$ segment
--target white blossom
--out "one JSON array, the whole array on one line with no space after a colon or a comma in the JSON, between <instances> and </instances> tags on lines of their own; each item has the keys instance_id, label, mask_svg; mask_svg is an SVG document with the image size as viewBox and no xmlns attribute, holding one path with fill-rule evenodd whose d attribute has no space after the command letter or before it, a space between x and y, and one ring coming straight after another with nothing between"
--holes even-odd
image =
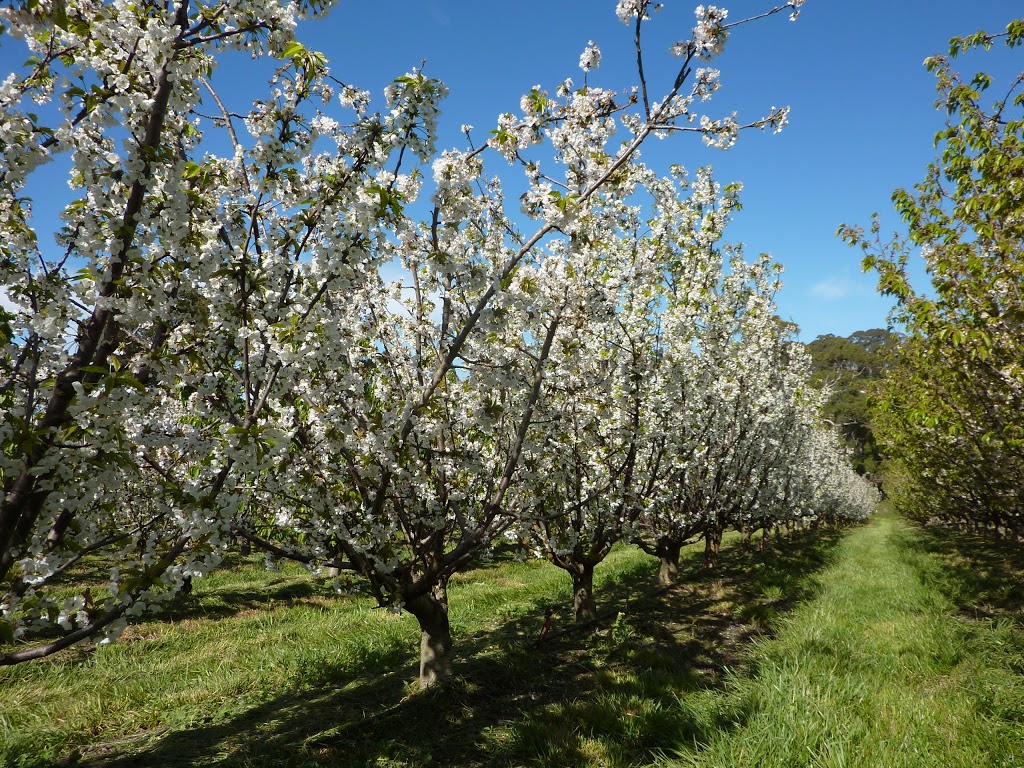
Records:
<instances>
[{"instance_id":1,"label":"white blossom","mask_svg":"<svg viewBox=\"0 0 1024 768\"><path fill-rule=\"evenodd\" d=\"M593 41L590 41L580 57L579 66L584 72L588 72L599 67L601 59L601 51Z\"/></svg>"}]
</instances>

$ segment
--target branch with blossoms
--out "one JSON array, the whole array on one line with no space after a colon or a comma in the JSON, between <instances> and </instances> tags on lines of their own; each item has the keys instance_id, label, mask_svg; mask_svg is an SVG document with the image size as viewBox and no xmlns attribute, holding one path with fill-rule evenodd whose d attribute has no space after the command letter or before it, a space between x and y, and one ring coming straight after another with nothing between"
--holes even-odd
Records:
<instances>
[{"instance_id":1,"label":"branch with blossoms","mask_svg":"<svg viewBox=\"0 0 1024 768\"><path fill-rule=\"evenodd\" d=\"M114 570L100 612L129 607L101 627L76 612L69 638L99 630L112 640L125 617L159 603L191 577L209 571L239 535L276 557L357 570L382 604L408 607L422 623L424 683L446 674L452 644L447 618L447 580L519 519L544 520L526 492L546 465L573 488L588 466L557 465L559 397L579 420L570 441L582 461L587 436L597 436L591 486L574 495L573 509L603 505L612 518L634 519L639 487L649 497L668 458L666 445L645 443L641 425L662 394L642 389L642 371L662 354L658 300L681 287L713 249L668 244L670 211L686 214L680 226L702 247L712 243L722 224L703 204L682 210L667 204L678 196L636 159L650 134L673 130L717 89L717 72L690 66L722 43L724 13L703 8L681 64L661 101L652 102L636 31L642 114L629 114L638 99L598 87L599 49L589 44L581 57L585 87L564 80L552 97L538 87L524 98L521 117L504 114L485 145L438 154L434 139L444 86L416 69L388 86L382 110L371 112L369 95L332 77L324 57L293 40L293 7L274 2L150 5L99 9L69 1L69 18L90 22L92 38L136 41L95 50L69 45L76 32L28 20L24 38L39 51L71 50L72 65L104 67L112 92L52 94L37 76L43 97L64 98L65 112L52 145L20 111L18 90L0 92L5 168L0 193L14 215L4 221L3 287L18 309L0 317L10 328L2 377L18 407L3 424L0 562L5 576L32 574L42 587L54 572L71 573L74 546L109 546L125 564ZM78 199L65 210L64 261L49 262L29 226L21 182L51 151L67 149ZM239 120L217 96L214 65L219 52L248 39L282 60L265 97ZM0 631L34 638L56 606L40 592L3 598ZM528 189L522 200L533 234L520 232L498 179L485 176L485 162L495 154L526 170ZM232 150L220 157L203 142L199 93L210 92ZM160 519L143 530L118 500L126 494ZM620 19L646 21L648 3L619 3ZM426 188L433 211L421 222L408 213ZM610 395L586 400L581 380L609 388ZM108 126L118 125L135 138L119 150ZM642 225L658 231L635 262ZM708 136L733 136L731 123L703 126ZM390 264L401 264L402 278L389 282L383 275ZM693 193L703 201L708 183L699 177ZM602 345L575 346L592 332ZM344 119L326 112L336 96ZM631 373L620 379L613 358Z\"/></svg>"}]
</instances>

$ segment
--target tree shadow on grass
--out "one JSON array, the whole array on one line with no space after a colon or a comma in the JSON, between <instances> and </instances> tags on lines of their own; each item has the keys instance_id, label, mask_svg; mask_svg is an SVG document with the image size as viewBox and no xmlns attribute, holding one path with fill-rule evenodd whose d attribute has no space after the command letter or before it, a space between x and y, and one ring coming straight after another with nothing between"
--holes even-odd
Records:
<instances>
[{"instance_id":1,"label":"tree shadow on grass","mask_svg":"<svg viewBox=\"0 0 1024 768\"><path fill-rule=\"evenodd\" d=\"M600 598L605 607L617 606L620 612L585 630L565 632L537 648L535 642L548 601L539 599L530 612L489 632L458 638L458 675L446 684L422 692L415 687L416 660L403 650L373 661L374 673L325 667L314 689L284 693L221 721L86 749L80 765L128 768L147 766L371 766L395 768L402 766L630 766L650 763L662 752L697 748L716 732L741 726L752 713L749 704L722 696L729 674L755 674L749 652L751 639L771 632L777 617L814 593L813 573L827 563L841 531L800 532L760 553L728 547L716 572L700 573L698 550L687 552L681 568L681 584L669 590L653 590L656 562L604 583ZM557 615L568 623L568 606Z\"/></svg>"},{"instance_id":2,"label":"tree shadow on grass","mask_svg":"<svg viewBox=\"0 0 1024 768\"><path fill-rule=\"evenodd\" d=\"M1024 623L1024 548L1019 544L996 538L990 534L968 532L942 527L926 527L914 526L900 542L906 550L926 553L941 560L942 567L930 569L923 575L935 583L958 607L965 617L974 619L1011 618Z\"/></svg>"},{"instance_id":3,"label":"tree shadow on grass","mask_svg":"<svg viewBox=\"0 0 1024 768\"><path fill-rule=\"evenodd\" d=\"M265 610L269 607L296 607L304 605L318 605L336 599L337 595L327 581L306 578L282 577L250 587L221 587L208 592L195 592L189 595L177 595L154 615L160 621L177 622L191 620L212 620L228 618L248 611Z\"/></svg>"},{"instance_id":4,"label":"tree shadow on grass","mask_svg":"<svg viewBox=\"0 0 1024 768\"><path fill-rule=\"evenodd\" d=\"M208 585L206 579L196 579L192 585L195 591L175 595L161 605L151 618L160 622L172 622L225 619L246 612L266 609L270 606L285 607L296 607L304 605L321 605L338 597L334 585L339 579L313 578L304 570L282 572L269 577L264 575L250 585L245 582ZM105 592L111 568L117 565L117 560L104 556L92 556L77 564L73 570L55 580L57 586L87 586L101 594ZM221 570L226 572L245 566L263 568L262 558L230 554L222 561ZM340 587L351 590L359 586L361 579L345 572L340 579ZM44 630L35 635L41 639L60 636L59 627L48 631ZM144 628L146 623L134 624L134 628Z\"/></svg>"}]
</instances>

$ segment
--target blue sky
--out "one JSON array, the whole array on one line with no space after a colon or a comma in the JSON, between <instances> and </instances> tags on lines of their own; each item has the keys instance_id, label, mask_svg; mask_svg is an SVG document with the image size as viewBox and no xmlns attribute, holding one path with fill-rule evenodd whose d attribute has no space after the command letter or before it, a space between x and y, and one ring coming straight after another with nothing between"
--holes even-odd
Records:
<instances>
[{"instance_id":1,"label":"blue sky","mask_svg":"<svg viewBox=\"0 0 1024 768\"><path fill-rule=\"evenodd\" d=\"M791 105L790 126L780 135L747 132L729 152L706 149L695 136L675 136L644 148L644 159L659 169L678 162L692 169L711 162L718 180L744 183L743 206L727 233L728 240L744 243L750 256L767 251L786 266L785 286L779 298L780 315L799 324L803 340L884 325L889 307L875 292L872 277L860 274L858 254L834 237L840 223L868 225L872 211L881 211L886 228L899 226L889 200L894 188L918 182L936 151L931 140L943 121L934 107L933 77L923 69L924 57L944 50L949 37L983 29L999 31L1024 9L1018 0L807 0L799 20L791 23L784 14L735 29L723 54L710 64L722 71L722 88L707 107L712 117L738 111L741 122L760 118L773 106ZM450 90L441 127L444 146L464 146L459 125L473 124L481 142L501 111L516 111L520 95L537 83L552 90L563 77L582 78L577 59L589 39L603 50L603 63L590 82L621 89L636 82L632 31L615 18L615 0L519 0L502 4L461 0L393 0L377 3L341 0L326 17L300 26L300 39L329 56L333 75L378 95L389 81L427 60L426 73L445 82ZM647 28L646 53L649 85L659 93L675 73L668 45L688 36L694 22L693 0L669 0ZM964 70L983 69L1004 80L1024 68L1024 55L1000 49L962 62ZM235 96L262 94L252 61L239 59L226 64L227 81L238 85ZM0 73L13 72L24 59L23 49L12 40L1 40ZM59 175L41 176L36 208L64 196ZM723 1L732 21L771 7L760 0Z\"/></svg>"},{"instance_id":2,"label":"blue sky","mask_svg":"<svg viewBox=\"0 0 1024 768\"><path fill-rule=\"evenodd\" d=\"M722 71L722 88L708 106L711 115L737 110L741 119L759 118L773 105L791 105L790 125L779 135L749 132L728 152L708 150L693 136L677 136L645 148L644 155L652 164L714 165L719 180L744 182L743 208L728 231L728 239L745 243L749 255L767 251L788 267L779 299L780 314L799 323L804 341L826 332L841 335L885 324L889 305L875 293L872 277L860 273L858 253L834 237L840 223L869 225L872 211L879 211L889 229L899 225L889 201L893 188L915 184L936 152L932 141L944 118L934 110L934 80L923 67L925 57L945 50L948 38L982 29L1000 31L1024 10L1019 0L808 0L796 23L781 15L736 29L723 54L711 64ZM635 81L631 31L614 16L615 0L519 0L509 3L482 3L465 0L393 0L385 5L343 0L323 19L308 26L303 36L330 57L335 74L372 91L427 58L427 74L442 79L450 88L442 129L451 144L459 144L458 127L465 122L485 133L500 112L516 108L520 94L536 83L552 88L565 75L579 79L578 56L589 39L599 43L605 56L594 83L623 87ZM648 27L647 56L654 90L669 77L668 44L690 34L695 1L668 0ZM964 60L964 67L1008 76L1024 70L1024 55L994 49L988 56ZM734 20L771 7L765 2L722 2Z\"/></svg>"}]
</instances>

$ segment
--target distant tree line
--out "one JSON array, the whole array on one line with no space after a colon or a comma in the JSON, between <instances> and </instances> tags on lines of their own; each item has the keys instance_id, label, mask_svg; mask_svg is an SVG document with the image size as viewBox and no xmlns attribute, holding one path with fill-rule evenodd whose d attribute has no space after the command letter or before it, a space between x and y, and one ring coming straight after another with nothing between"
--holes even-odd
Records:
<instances>
[{"instance_id":1,"label":"distant tree line","mask_svg":"<svg viewBox=\"0 0 1024 768\"><path fill-rule=\"evenodd\" d=\"M885 329L877 328L855 332L845 338L830 334L821 335L806 345L811 360L812 384L826 392L823 415L838 431L850 455L851 463L857 472L878 482L884 454L871 426L870 397L871 390L884 379L889 365L889 356L899 339L895 332Z\"/></svg>"}]
</instances>

